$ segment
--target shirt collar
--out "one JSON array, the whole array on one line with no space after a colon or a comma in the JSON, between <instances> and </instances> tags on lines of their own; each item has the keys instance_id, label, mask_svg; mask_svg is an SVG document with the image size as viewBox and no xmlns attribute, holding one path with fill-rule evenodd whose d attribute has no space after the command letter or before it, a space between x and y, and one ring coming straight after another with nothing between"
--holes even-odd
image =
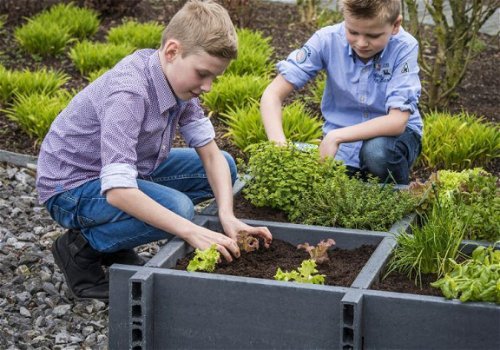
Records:
<instances>
[{"instance_id":1,"label":"shirt collar","mask_svg":"<svg viewBox=\"0 0 500 350\"><path fill-rule=\"evenodd\" d=\"M179 100L175 96L162 70L160 61L159 56L159 50L156 50L149 58L149 65L148 67L150 72L154 87L158 100L160 111L162 114L166 111L174 107L179 104L180 106Z\"/></svg>"}]
</instances>

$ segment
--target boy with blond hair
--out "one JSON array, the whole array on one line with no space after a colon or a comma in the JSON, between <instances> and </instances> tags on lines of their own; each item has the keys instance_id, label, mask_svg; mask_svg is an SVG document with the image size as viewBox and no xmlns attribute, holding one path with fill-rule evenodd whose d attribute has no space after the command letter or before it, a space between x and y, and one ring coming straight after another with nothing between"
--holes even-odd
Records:
<instances>
[{"instance_id":1,"label":"boy with blond hair","mask_svg":"<svg viewBox=\"0 0 500 350\"><path fill-rule=\"evenodd\" d=\"M408 184L410 168L421 151L422 121L418 108L421 86L418 74L418 42L401 27L400 0L344 0L342 6L344 22L318 30L302 48L291 53L286 60L278 63L277 67L279 74L266 89L261 100L261 112L268 138L282 145L287 141L283 132L281 105L286 97L295 89L301 88L321 70L326 72L326 85L321 104L321 108L324 119L323 136L319 149L322 157L330 156L343 161L351 173L373 174L383 181L393 179L398 184Z\"/></svg>"},{"instance_id":2,"label":"boy with blond hair","mask_svg":"<svg viewBox=\"0 0 500 350\"><path fill-rule=\"evenodd\" d=\"M209 119L205 117L198 100L199 95L210 90L214 78L223 73L230 61L237 56L237 37L227 11L215 2L193 0L186 3L165 28L160 50L140 50L125 58L112 69L78 93L55 120L43 142L38 162L37 187L40 198L55 221L69 230L55 241L52 248L55 261L64 274L70 290L78 298L107 299L109 283L102 266L114 263L143 264L142 258L134 251L134 247L154 241L178 236L195 248L205 249L214 244L228 262L240 254L236 241L236 234L242 229L263 238L268 246L272 238L268 228L248 226L233 215L232 186L236 178L236 166L230 155L219 150L214 140L214 129ZM213 196L218 203L220 220L226 236L190 222L194 214L193 204ZM171 148L177 127L191 149Z\"/></svg>"}]
</instances>

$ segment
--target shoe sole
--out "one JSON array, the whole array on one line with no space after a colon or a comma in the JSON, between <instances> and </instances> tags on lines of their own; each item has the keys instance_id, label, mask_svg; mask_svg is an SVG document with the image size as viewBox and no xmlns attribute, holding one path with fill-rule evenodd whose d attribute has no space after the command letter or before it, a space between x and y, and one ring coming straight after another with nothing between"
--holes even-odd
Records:
<instances>
[{"instance_id":1,"label":"shoe sole","mask_svg":"<svg viewBox=\"0 0 500 350\"><path fill-rule=\"evenodd\" d=\"M54 260L56 264L59 268L65 277L66 281L70 280L67 275L65 270L63 267L64 265L60 256L57 249L57 242L59 241L60 237L58 237L54 242L51 248L52 253L54 257ZM99 300L104 302L108 302L109 298L105 299L101 298L83 297L77 296L73 290L71 288L68 283L66 283L69 292L72 299L79 300L90 300L94 299Z\"/></svg>"}]
</instances>

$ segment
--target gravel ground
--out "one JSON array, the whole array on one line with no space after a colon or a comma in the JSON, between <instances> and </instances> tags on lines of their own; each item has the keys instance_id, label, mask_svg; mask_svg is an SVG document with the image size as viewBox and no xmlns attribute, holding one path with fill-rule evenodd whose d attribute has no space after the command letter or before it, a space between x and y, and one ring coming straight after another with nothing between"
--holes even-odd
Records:
<instances>
[{"instance_id":1,"label":"gravel ground","mask_svg":"<svg viewBox=\"0 0 500 350\"><path fill-rule=\"evenodd\" d=\"M55 265L50 249L54 240L65 230L53 221L44 207L39 205L35 188L35 172L30 169L20 168L0 162L0 349L108 349L108 305L98 300L75 301L71 299L61 271ZM149 258L159 250L159 244L150 244L141 248L140 253L144 258Z\"/></svg>"}]
</instances>

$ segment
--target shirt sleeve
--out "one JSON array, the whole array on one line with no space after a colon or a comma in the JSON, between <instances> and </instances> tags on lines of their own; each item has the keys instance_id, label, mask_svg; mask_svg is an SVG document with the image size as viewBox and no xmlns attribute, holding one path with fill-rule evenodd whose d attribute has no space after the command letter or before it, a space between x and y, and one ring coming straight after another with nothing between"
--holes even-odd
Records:
<instances>
[{"instance_id":1,"label":"shirt sleeve","mask_svg":"<svg viewBox=\"0 0 500 350\"><path fill-rule=\"evenodd\" d=\"M141 125L145 114L145 101L141 94L130 91L119 91L111 94L108 98L103 110L100 114L101 128L101 158L102 168L100 173L101 185L101 194L112 188L120 187L125 188L138 188L137 181L137 155L136 148Z\"/></svg>"},{"instance_id":2,"label":"shirt sleeve","mask_svg":"<svg viewBox=\"0 0 500 350\"><path fill-rule=\"evenodd\" d=\"M323 69L322 46L321 31L318 31L310 38L302 48L293 51L285 60L278 62L277 67L278 72L290 83L297 89L299 89L305 85L309 80L315 77L319 70Z\"/></svg>"},{"instance_id":3,"label":"shirt sleeve","mask_svg":"<svg viewBox=\"0 0 500 350\"><path fill-rule=\"evenodd\" d=\"M180 132L189 147L195 148L204 146L215 138L215 132L211 121L204 114L198 99L190 100L181 115L179 121Z\"/></svg>"},{"instance_id":4,"label":"shirt sleeve","mask_svg":"<svg viewBox=\"0 0 500 350\"><path fill-rule=\"evenodd\" d=\"M386 99L386 110L388 113L390 109L399 109L402 111L408 111L412 114L418 109L418 102L421 92L421 83L418 75L419 71L418 60L418 43L414 43L416 44L404 46L394 65L393 75L388 85Z\"/></svg>"}]
</instances>

